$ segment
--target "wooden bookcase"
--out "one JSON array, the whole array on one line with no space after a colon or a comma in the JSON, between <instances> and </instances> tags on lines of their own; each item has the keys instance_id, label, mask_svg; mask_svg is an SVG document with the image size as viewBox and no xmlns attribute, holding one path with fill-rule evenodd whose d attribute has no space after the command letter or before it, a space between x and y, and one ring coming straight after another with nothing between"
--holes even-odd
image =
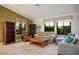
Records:
<instances>
[{"instance_id":1,"label":"wooden bookcase","mask_svg":"<svg viewBox=\"0 0 79 59\"><path fill-rule=\"evenodd\" d=\"M30 24L29 29L30 36L31 34L33 38L35 33L36 35L36 24Z\"/></svg>"},{"instance_id":2,"label":"wooden bookcase","mask_svg":"<svg viewBox=\"0 0 79 59\"><path fill-rule=\"evenodd\" d=\"M4 27L3 31L4 29L3 33L4 31L3 38L3 44L6 44L15 42L15 23L13 22L9 22L7 21L3 23Z\"/></svg>"}]
</instances>

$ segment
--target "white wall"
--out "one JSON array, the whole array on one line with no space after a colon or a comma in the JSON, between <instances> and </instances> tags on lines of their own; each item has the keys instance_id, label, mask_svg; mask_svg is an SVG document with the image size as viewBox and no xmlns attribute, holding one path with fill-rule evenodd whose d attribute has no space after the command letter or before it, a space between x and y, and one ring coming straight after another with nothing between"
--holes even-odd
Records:
<instances>
[{"instance_id":1,"label":"white wall","mask_svg":"<svg viewBox=\"0 0 79 59\"><path fill-rule=\"evenodd\" d=\"M72 30L72 33L79 33L79 5L76 5L75 13L76 13L73 17L71 30Z\"/></svg>"},{"instance_id":2,"label":"white wall","mask_svg":"<svg viewBox=\"0 0 79 59\"><path fill-rule=\"evenodd\" d=\"M37 19L32 22L37 25L37 31L36 29L37 33L42 32L44 32L44 24L43 19ZM41 28L38 28L39 25Z\"/></svg>"},{"instance_id":3,"label":"white wall","mask_svg":"<svg viewBox=\"0 0 79 59\"><path fill-rule=\"evenodd\" d=\"M74 33L79 33L79 15L77 14L78 15L74 15L72 21L71 28L71 32Z\"/></svg>"}]
</instances>

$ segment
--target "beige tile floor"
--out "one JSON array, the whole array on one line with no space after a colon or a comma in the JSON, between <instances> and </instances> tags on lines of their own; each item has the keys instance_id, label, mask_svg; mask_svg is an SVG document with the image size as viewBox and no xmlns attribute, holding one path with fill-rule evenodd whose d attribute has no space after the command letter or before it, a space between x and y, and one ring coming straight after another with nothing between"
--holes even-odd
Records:
<instances>
[{"instance_id":1,"label":"beige tile floor","mask_svg":"<svg viewBox=\"0 0 79 59\"><path fill-rule=\"evenodd\" d=\"M39 46L33 44L29 45L31 44L28 42L18 42L20 43L16 43L5 45L0 45L0 55L57 55L57 46L54 44L50 44L47 46L43 48Z\"/></svg>"}]
</instances>

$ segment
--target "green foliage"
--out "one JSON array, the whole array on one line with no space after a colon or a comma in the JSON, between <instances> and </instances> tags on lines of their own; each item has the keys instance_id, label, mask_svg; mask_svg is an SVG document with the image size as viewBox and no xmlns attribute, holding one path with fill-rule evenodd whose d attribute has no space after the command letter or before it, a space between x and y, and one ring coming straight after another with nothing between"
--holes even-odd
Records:
<instances>
[{"instance_id":1,"label":"green foliage","mask_svg":"<svg viewBox=\"0 0 79 59\"><path fill-rule=\"evenodd\" d=\"M45 31L54 31L54 26L45 26Z\"/></svg>"},{"instance_id":2,"label":"green foliage","mask_svg":"<svg viewBox=\"0 0 79 59\"><path fill-rule=\"evenodd\" d=\"M61 34L64 35L68 35L66 34L71 33L71 27L69 26L61 26L63 27L58 27L57 32L57 33L61 35Z\"/></svg>"}]
</instances>

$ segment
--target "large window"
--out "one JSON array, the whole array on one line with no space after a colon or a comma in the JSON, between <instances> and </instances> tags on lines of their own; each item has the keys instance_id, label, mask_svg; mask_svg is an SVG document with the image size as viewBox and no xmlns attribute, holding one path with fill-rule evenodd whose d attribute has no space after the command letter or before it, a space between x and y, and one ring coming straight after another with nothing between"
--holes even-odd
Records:
<instances>
[{"instance_id":1,"label":"large window","mask_svg":"<svg viewBox=\"0 0 79 59\"><path fill-rule=\"evenodd\" d=\"M70 20L67 20L63 21L58 21L57 24L57 34L61 35L65 35L69 33L71 33L71 21Z\"/></svg>"},{"instance_id":2,"label":"large window","mask_svg":"<svg viewBox=\"0 0 79 59\"><path fill-rule=\"evenodd\" d=\"M45 32L54 31L54 22L45 22L44 26L45 30Z\"/></svg>"}]
</instances>

